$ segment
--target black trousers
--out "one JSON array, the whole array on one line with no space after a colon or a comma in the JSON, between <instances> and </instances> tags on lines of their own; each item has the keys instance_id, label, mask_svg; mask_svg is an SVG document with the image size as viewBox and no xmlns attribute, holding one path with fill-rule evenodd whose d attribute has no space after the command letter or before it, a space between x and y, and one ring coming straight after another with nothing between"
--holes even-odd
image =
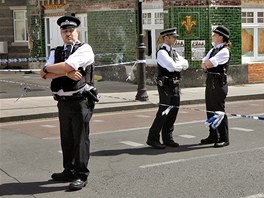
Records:
<instances>
[{"instance_id":1,"label":"black trousers","mask_svg":"<svg viewBox=\"0 0 264 198\"><path fill-rule=\"evenodd\" d=\"M86 180L89 174L88 165L90 154L89 124L89 122L92 116L93 109L89 108L88 104L86 99L79 99L81 100L69 101L58 101L59 118L60 126L60 131L61 143L63 158L63 165L64 169L68 170L74 173L76 178L79 178L83 180Z\"/></svg>"},{"instance_id":2,"label":"black trousers","mask_svg":"<svg viewBox=\"0 0 264 198\"><path fill-rule=\"evenodd\" d=\"M180 102L179 84L171 86L166 85L162 86L162 87L158 85L159 101L160 104L154 120L152 125L149 130L148 139L154 141L159 141L160 139L160 131L161 133L163 142L167 142L174 139L173 138L172 133L174 129L174 125L178 113ZM161 104L171 105L175 106L175 107L171 109L168 115L162 115L162 112L168 108L168 106L162 106Z\"/></svg>"},{"instance_id":3,"label":"black trousers","mask_svg":"<svg viewBox=\"0 0 264 198\"><path fill-rule=\"evenodd\" d=\"M205 94L206 106L206 110L209 111L221 111L225 112L225 101L228 91L228 86L227 84L223 84L222 78L216 75L208 75L206 81L206 89ZM229 141L228 120L226 115L225 115L220 125L215 129L214 129L210 127L209 130L209 138L215 139L220 141L221 142L229 142ZM207 113L207 118L209 118L213 116L215 114L208 112Z\"/></svg>"}]
</instances>

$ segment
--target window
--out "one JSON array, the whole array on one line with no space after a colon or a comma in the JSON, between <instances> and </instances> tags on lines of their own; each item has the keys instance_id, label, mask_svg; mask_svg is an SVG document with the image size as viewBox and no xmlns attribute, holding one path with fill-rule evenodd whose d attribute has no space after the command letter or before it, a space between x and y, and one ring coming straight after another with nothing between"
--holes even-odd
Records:
<instances>
[{"instance_id":1,"label":"window","mask_svg":"<svg viewBox=\"0 0 264 198\"><path fill-rule=\"evenodd\" d=\"M264 57L264 41L263 43L264 39L264 28L258 28L258 44L259 42L258 51L258 56L260 56Z\"/></svg>"},{"instance_id":2,"label":"window","mask_svg":"<svg viewBox=\"0 0 264 198\"><path fill-rule=\"evenodd\" d=\"M79 19L81 22L80 26L78 28L80 32L79 33L79 38L78 38L81 42L86 43L88 43L88 29L87 24L88 26L87 18L87 14L77 14L76 17L79 18Z\"/></svg>"},{"instance_id":3,"label":"window","mask_svg":"<svg viewBox=\"0 0 264 198\"><path fill-rule=\"evenodd\" d=\"M41 6L53 4L53 5L56 4L54 5L62 4L66 4L66 0L51 0L53 1L47 0L38 0L38 5L40 6L41 4Z\"/></svg>"},{"instance_id":4,"label":"window","mask_svg":"<svg viewBox=\"0 0 264 198\"><path fill-rule=\"evenodd\" d=\"M254 21L254 12L242 12L242 23L253 23Z\"/></svg>"},{"instance_id":5,"label":"window","mask_svg":"<svg viewBox=\"0 0 264 198\"><path fill-rule=\"evenodd\" d=\"M264 61L264 41L263 43L264 37L264 9L244 8L246 9L242 9L242 62L245 63L256 61Z\"/></svg>"},{"instance_id":6,"label":"window","mask_svg":"<svg viewBox=\"0 0 264 198\"><path fill-rule=\"evenodd\" d=\"M143 24L151 24L151 13L143 13L142 16L143 20L142 18L143 21Z\"/></svg>"},{"instance_id":7,"label":"window","mask_svg":"<svg viewBox=\"0 0 264 198\"><path fill-rule=\"evenodd\" d=\"M27 22L26 11L24 10L13 10L14 29L14 41L17 42L27 42L28 40L28 35Z\"/></svg>"},{"instance_id":8,"label":"window","mask_svg":"<svg viewBox=\"0 0 264 198\"><path fill-rule=\"evenodd\" d=\"M164 22L164 18L163 20L164 16L163 18L164 14L162 13L155 13L155 24L163 24Z\"/></svg>"},{"instance_id":9,"label":"window","mask_svg":"<svg viewBox=\"0 0 264 198\"><path fill-rule=\"evenodd\" d=\"M144 9L142 14L143 18L144 41L146 48L146 58L147 64L156 64L156 51L158 46L157 41L159 37L159 33L163 30L164 26L164 12L162 8L160 9Z\"/></svg>"},{"instance_id":10,"label":"window","mask_svg":"<svg viewBox=\"0 0 264 198\"><path fill-rule=\"evenodd\" d=\"M243 28L242 31L242 55L246 57L251 57L255 54L253 52L254 46L254 41L253 43L254 37L254 29L252 28Z\"/></svg>"},{"instance_id":11,"label":"window","mask_svg":"<svg viewBox=\"0 0 264 198\"><path fill-rule=\"evenodd\" d=\"M264 12L258 12L257 15L257 23L263 23L264 25Z\"/></svg>"}]
</instances>

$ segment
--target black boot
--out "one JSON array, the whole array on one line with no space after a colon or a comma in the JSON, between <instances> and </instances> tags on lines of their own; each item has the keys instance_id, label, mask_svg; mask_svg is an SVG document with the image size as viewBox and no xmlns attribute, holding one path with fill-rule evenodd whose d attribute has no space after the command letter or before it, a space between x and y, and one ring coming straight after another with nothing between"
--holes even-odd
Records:
<instances>
[{"instance_id":1,"label":"black boot","mask_svg":"<svg viewBox=\"0 0 264 198\"><path fill-rule=\"evenodd\" d=\"M166 146L162 144L158 141L155 141L148 139L146 143L150 146L156 149L164 149Z\"/></svg>"},{"instance_id":2,"label":"black boot","mask_svg":"<svg viewBox=\"0 0 264 198\"><path fill-rule=\"evenodd\" d=\"M51 178L55 181L70 182L74 180L74 175L71 171L64 169L65 170L61 173L53 173L51 176Z\"/></svg>"}]
</instances>

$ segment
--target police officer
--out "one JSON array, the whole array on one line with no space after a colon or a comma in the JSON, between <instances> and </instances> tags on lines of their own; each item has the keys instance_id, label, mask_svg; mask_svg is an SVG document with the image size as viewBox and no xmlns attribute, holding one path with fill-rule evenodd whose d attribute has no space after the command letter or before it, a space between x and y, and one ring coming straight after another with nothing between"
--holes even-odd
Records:
<instances>
[{"instance_id":1,"label":"police officer","mask_svg":"<svg viewBox=\"0 0 264 198\"><path fill-rule=\"evenodd\" d=\"M174 129L174 123L176 119L180 102L180 85L181 76L180 71L188 69L188 61L178 54L172 47L175 43L178 35L175 28L171 28L164 30L160 33L160 37L163 43L157 52L158 77L157 78L157 86L159 94L159 108L157 112L156 117L149 131L148 138L146 143L150 146L157 149L163 149L167 146L172 147L177 147L180 145L174 141L172 133ZM162 135L163 144L161 144L160 139L160 131Z\"/></svg>"},{"instance_id":2,"label":"police officer","mask_svg":"<svg viewBox=\"0 0 264 198\"><path fill-rule=\"evenodd\" d=\"M60 33L64 42L64 46L59 46L54 49L51 49L50 56L42 70L41 75L44 79L48 78L52 79L51 84L51 89L54 99L58 101L58 107L60 127L60 134L63 159L63 166L64 170L60 173L55 173L51 176L54 181L70 181L69 190L78 190L83 188L87 183L87 178L89 173L88 166L88 162L90 154L89 126L89 122L92 116L94 105L87 96L86 92L92 89L93 87L92 65L94 61L94 54L90 45L81 43L78 39L78 35L79 31L77 27L81 24L78 18L71 16L63 16L58 19L57 23L60 27Z\"/></svg>"},{"instance_id":3,"label":"police officer","mask_svg":"<svg viewBox=\"0 0 264 198\"><path fill-rule=\"evenodd\" d=\"M213 112L218 111L225 112L225 100L227 95L228 89L226 74L229 64L230 58L230 54L229 47L230 43L229 41L230 33L229 29L224 26L217 26L213 31L212 42L213 40L213 47L203 59L201 66L204 69L206 69L207 78L206 79L206 87L205 96L206 102L207 118L214 116ZM229 141L228 120L225 114L224 117L220 125L214 130L210 125L209 132L209 136L206 138L201 140L201 144L210 144L214 143L214 147L223 147L229 145Z\"/></svg>"}]
</instances>

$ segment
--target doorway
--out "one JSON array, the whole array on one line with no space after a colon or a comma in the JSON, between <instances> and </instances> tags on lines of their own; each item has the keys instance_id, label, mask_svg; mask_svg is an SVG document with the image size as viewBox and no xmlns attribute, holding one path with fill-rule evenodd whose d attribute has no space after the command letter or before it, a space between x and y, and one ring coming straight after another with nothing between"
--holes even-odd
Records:
<instances>
[{"instance_id":1,"label":"doorway","mask_svg":"<svg viewBox=\"0 0 264 198\"><path fill-rule=\"evenodd\" d=\"M63 41L60 34L60 28L57 24L57 19L60 17L47 17L49 18L45 18L45 37L46 55L48 58L50 51L50 49L54 48L54 47L63 45Z\"/></svg>"}]
</instances>

